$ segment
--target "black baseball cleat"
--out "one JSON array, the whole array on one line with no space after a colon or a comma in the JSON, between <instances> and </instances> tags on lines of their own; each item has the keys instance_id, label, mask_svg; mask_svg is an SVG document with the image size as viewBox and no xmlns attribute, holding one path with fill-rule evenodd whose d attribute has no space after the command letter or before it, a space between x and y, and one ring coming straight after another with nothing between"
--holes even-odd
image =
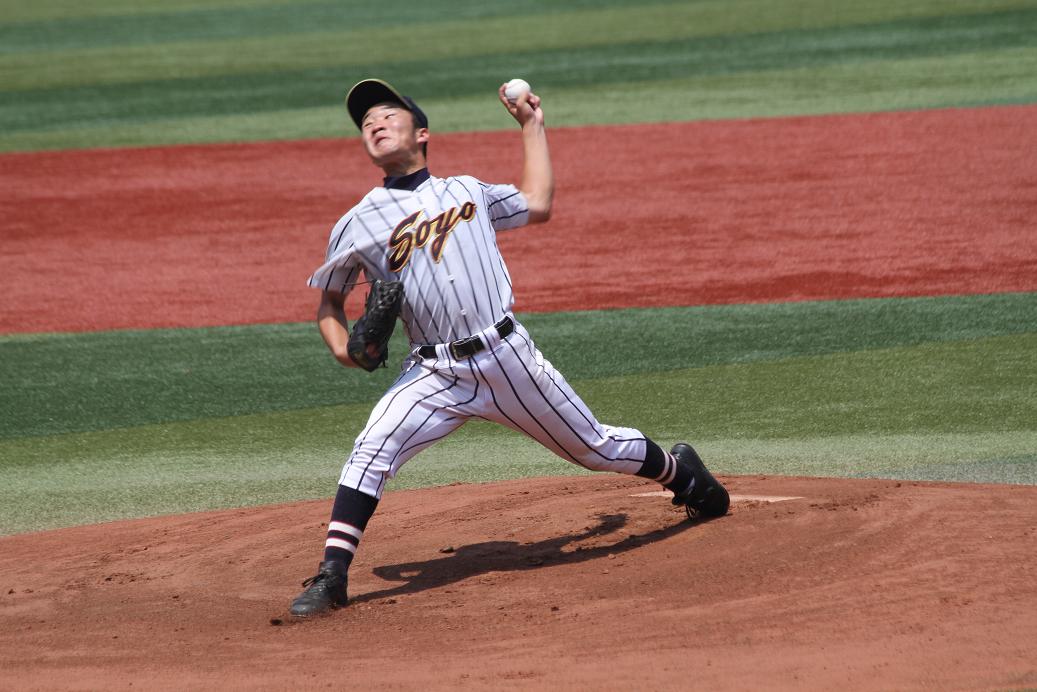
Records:
<instances>
[{"instance_id":1,"label":"black baseball cleat","mask_svg":"<svg viewBox=\"0 0 1037 692\"><path fill-rule=\"evenodd\" d=\"M672 448L671 453L682 463L691 469L695 481L691 489L682 495L676 495L671 502L675 505L684 505L689 518L712 518L724 516L728 510L730 502L729 493L724 487L709 471L693 447L686 443L679 443Z\"/></svg>"},{"instance_id":2,"label":"black baseball cleat","mask_svg":"<svg viewBox=\"0 0 1037 692\"><path fill-rule=\"evenodd\" d=\"M325 561L320 563L318 573L301 584L307 588L291 603L290 614L297 617L309 617L326 613L333 609L344 606L348 603L347 592L347 570L344 564L338 561Z\"/></svg>"}]
</instances>

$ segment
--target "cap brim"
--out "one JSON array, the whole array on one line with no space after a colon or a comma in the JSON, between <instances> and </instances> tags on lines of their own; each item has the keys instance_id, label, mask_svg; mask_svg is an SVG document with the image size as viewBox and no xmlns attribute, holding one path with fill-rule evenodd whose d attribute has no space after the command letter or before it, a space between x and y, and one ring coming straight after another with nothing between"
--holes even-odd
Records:
<instances>
[{"instance_id":1,"label":"cap brim","mask_svg":"<svg viewBox=\"0 0 1037 692\"><path fill-rule=\"evenodd\" d=\"M389 102L399 103L409 110L409 106L403 96L390 85L380 79L365 79L354 85L348 93L346 99L347 109L358 128L362 129L362 122L365 115L370 108L378 103Z\"/></svg>"}]
</instances>

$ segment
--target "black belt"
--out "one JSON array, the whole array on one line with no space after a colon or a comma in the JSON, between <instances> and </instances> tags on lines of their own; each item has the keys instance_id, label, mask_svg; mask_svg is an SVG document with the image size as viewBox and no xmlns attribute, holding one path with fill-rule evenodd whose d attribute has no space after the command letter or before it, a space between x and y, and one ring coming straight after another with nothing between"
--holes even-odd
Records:
<instances>
[{"instance_id":1,"label":"black belt","mask_svg":"<svg viewBox=\"0 0 1037 692\"><path fill-rule=\"evenodd\" d=\"M480 336L477 335L451 342L447 346L449 353L456 359L469 357L481 351L486 347ZM493 325L502 339L513 333L515 324L511 316L506 316ZM437 358L436 345L423 345L416 352L423 358Z\"/></svg>"}]
</instances>

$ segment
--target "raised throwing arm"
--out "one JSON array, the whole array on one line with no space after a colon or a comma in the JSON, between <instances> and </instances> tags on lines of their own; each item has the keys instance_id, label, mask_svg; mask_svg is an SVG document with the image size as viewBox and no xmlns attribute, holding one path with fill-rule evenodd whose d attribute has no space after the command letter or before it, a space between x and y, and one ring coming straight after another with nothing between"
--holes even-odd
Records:
<instances>
[{"instance_id":1,"label":"raised throwing arm","mask_svg":"<svg viewBox=\"0 0 1037 692\"><path fill-rule=\"evenodd\" d=\"M529 207L529 223L541 223L550 219L554 190L554 181L540 97L531 92L520 95L513 104L505 96L505 83L499 88L499 97L505 108L521 126L524 154L524 162L522 178L519 188L527 200Z\"/></svg>"}]
</instances>

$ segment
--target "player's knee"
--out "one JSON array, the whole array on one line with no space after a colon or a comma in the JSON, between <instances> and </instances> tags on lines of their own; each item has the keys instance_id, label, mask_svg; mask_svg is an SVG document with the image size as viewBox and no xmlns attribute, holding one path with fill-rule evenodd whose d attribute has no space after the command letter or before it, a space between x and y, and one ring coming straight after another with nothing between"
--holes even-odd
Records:
<instances>
[{"instance_id":1,"label":"player's knee","mask_svg":"<svg viewBox=\"0 0 1037 692\"><path fill-rule=\"evenodd\" d=\"M340 484L348 486L376 497L380 497L386 483L394 474L392 467L376 456L372 458L354 454L344 466L340 479Z\"/></svg>"}]
</instances>

